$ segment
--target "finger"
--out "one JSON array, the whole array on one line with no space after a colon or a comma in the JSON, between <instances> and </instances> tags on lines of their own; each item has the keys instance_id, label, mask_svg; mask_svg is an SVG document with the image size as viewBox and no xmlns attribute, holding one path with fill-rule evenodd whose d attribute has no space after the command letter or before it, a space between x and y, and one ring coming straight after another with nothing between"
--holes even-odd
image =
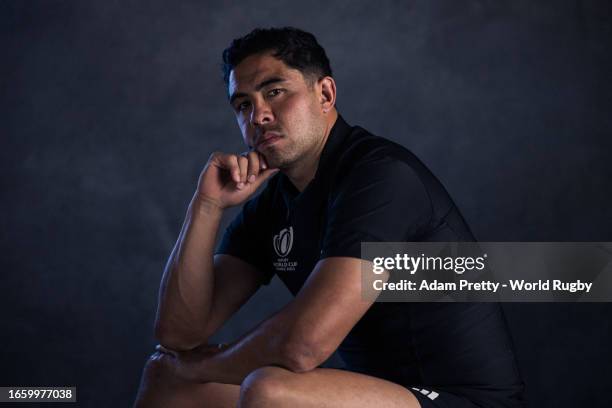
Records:
<instances>
[{"instance_id":1,"label":"finger","mask_svg":"<svg viewBox=\"0 0 612 408\"><path fill-rule=\"evenodd\" d=\"M256 179L252 184L252 187L255 189L259 188L266 180L278 172L280 170L275 168L276 169L268 169L261 172L259 174Z\"/></svg>"},{"instance_id":2,"label":"finger","mask_svg":"<svg viewBox=\"0 0 612 408\"><path fill-rule=\"evenodd\" d=\"M259 157L257 153L252 151L247 154L248 162L248 176L247 181L251 183L255 181L259 173L260 167L260 162Z\"/></svg>"},{"instance_id":3,"label":"finger","mask_svg":"<svg viewBox=\"0 0 612 408\"><path fill-rule=\"evenodd\" d=\"M239 172L240 176L240 180L238 184L239 186L242 185L240 188L243 187L247 180L248 174L248 158L244 156L239 156L238 158Z\"/></svg>"},{"instance_id":4,"label":"finger","mask_svg":"<svg viewBox=\"0 0 612 408\"><path fill-rule=\"evenodd\" d=\"M269 167L265 158L265 156L258 152L256 152L260 160L260 168L261 170L265 170Z\"/></svg>"},{"instance_id":5,"label":"finger","mask_svg":"<svg viewBox=\"0 0 612 408\"><path fill-rule=\"evenodd\" d=\"M240 170L237 156L234 154L219 154L217 157L217 162L219 166L229 172L233 181L236 183L240 183Z\"/></svg>"}]
</instances>

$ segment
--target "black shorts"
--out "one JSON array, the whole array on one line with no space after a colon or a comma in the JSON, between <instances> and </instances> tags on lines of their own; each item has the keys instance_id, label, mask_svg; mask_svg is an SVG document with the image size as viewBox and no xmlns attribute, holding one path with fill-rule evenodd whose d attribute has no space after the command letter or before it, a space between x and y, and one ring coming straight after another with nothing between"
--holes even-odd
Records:
<instances>
[{"instance_id":1,"label":"black shorts","mask_svg":"<svg viewBox=\"0 0 612 408\"><path fill-rule=\"evenodd\" d=\"M423 407L472 407L518 408L524 406L523 395L523 383L520 377L504 316L498 303L449 303L423 304L378 303L373 306L375 314L363 329L356 327L353 339L347 339L339 349L339 353L346 365L345 369L387 380L406 387L415 395Z\"/></svg>"},{"instance_id":2,"label":"black shorts","mask_svg":"<svg viewBox=\"0 0 612 408\"><path fill-rule=\"evenodd\" d=\"M422 408L483 408L479 405L477 405L465 397L455 395L444 391L413 387L409 387L410 390L415 396L419 402Z\"/></svg>"},{"instance_id":3,"label":"black shorts","mask_svg":"<svg viewBox=\"0 0 612 408\"><path fill-rule=\"evenodd\" d=\"M411 386L395 382L410 391L418 400L422 408L524 408L525 406L522 396L522 387L493 390L481 390L465 387L455 387L451 391L447 391L446 387L428 386ZM374 373L363 370L350 369L345 367L342 369L392 381L392 379L378 373Z\"/></svg>"},{"instance_id":4,"label":"black shorts","mask_svg":"<svg viewBox=\"0 0 612 408\"><path fill-rule=\"evenodd\" d=\"M440 389L409 387L409 389L415 396L419 402L422 408L472 408L495 407L522 407L523 403L511 396L505 398L497 392L493 395L488 396L476 391L468 389L462 390L461 394L457 394L440 390Z\"/></svg>"}]
</instances>

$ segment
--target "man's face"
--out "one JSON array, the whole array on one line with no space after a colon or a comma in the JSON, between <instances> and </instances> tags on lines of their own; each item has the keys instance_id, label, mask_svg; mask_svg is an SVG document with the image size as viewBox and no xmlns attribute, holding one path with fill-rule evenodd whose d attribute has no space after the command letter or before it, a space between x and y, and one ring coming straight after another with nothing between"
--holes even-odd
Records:
<instances>
[{"instance_id":1,"label":"man's face","mask_svg":"<svg viewBox=\"0 0 612 408\"><path fill-rule=\"evenodd\" d=\"M270 167L287 168L292 166L314 148L324 135L325 129L325 121L322 113L316 85L311 85L298 70L288 67L285 63L268 53L262 53L247 57L230 72L229 87L230 102L233 108L245 142L249 146L263 154Z\"/></svg>"}]
</instances>

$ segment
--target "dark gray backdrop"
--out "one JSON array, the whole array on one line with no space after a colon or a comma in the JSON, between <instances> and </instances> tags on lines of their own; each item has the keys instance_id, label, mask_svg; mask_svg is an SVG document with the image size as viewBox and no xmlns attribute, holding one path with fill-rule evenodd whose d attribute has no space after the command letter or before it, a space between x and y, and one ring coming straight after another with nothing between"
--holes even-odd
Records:
<instances>
[{"instance_id":1,"label":"dark gray backdrop","mask_svg":"<svg viewBox=\"0 0 612 408\"><path fill-rule=\"evenodd\" d=\"M294 25L315 33L331 59L338 86L338 105L346 120L404 144L424 160L445 184L481 241L612 241L611 182L611 8L606 1L456 1L382 1L298 2L248 1L222 5L199 1L16 1L0 1L0 55L1 286L0 385L76 385L81 406L128 406L138 385L141 368L153 345L152 328L158 284L166 258L176 238L201 167L212 150L242 151L241 141L220 76L220 53L230 40L257 26ZM610 407L611 304L506 304L506 308L527 388L529 407ZM290 298L277 281L250 302L217 338L229 341Z\"/></svg>"}]
</instances>

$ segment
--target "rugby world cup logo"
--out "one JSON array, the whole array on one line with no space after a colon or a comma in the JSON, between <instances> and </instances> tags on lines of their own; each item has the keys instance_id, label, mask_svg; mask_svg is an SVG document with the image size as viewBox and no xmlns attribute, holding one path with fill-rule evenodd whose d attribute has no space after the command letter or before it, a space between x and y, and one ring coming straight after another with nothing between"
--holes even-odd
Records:
<instances>
[{"instance_id":1,"label":"rugby world cup logo","mask_svg":"<svg viewBox=\"0 0 612 408\"><path fill-rule=\"evenodd\" d=\"M291 251L293 242L293 229L291 226L280 231L279 234L275 235L273 239L273 244L275 251L280 258L284 257Z\"/></svg>"}]
</instances>

